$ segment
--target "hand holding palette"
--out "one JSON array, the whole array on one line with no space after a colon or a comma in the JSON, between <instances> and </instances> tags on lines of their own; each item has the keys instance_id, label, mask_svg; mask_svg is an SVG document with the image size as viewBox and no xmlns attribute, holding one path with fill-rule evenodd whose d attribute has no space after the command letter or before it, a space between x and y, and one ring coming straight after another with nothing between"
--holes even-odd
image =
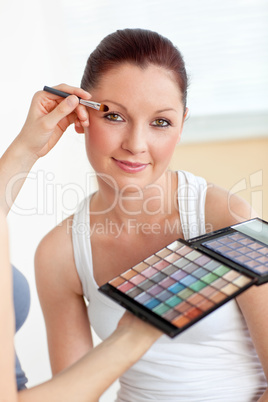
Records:
<instances>
[{"instance_id":1,"label":"hand holding palette","mask_svg":"<svg viewBox=\"0 0 268 402\"><path fill-rule=\"evenodd\" d=\"M170 244L99 288L99 290L141 318L146 320L171 337L174 337L228 301L234 298L253 285L259 285L268 281L268 223L259 219L254 219L207 234L187 241L179 239Z\"/></svg>"}]
</instances>

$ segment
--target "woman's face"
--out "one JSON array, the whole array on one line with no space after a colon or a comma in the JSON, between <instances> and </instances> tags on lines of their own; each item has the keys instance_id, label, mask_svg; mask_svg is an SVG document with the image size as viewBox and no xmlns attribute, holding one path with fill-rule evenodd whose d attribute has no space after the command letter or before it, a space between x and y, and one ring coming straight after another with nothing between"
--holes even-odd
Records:
<instances>
[{"instance_id":1,"label":"woman's face","mask_svg":"<svg viewBox=\"0 0 268 402\"><path fill-rule=\"evenodd\" d=\"M113 182L120 189L133 186L137 189L141 190L152 183L156 183L166 171L175 147L180 138L185 117L179 88L171 72L163 68L151 65L143 69L134 65L126 63L105 73L96 89L91 90L92 99L105 104L109 107L109 112L99 112L88 109L89 113L90 125L85 131L86 137L86 149L89 160L92 166L97 173L111 176Z\"/></svg>"}]
</instances>

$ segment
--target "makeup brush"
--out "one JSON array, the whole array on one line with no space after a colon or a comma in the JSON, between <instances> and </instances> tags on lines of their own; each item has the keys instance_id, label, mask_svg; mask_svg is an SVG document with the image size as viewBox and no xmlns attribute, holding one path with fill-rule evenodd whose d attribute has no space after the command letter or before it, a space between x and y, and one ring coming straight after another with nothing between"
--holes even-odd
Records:
<instances>
[{"instance_id":1,"label":"makeup brush","mask_svg":"<svg viewBox=\"0 0 268 402\"><path fill-rule=\"evenodd\" d=\"M108 111L109 109L107 105L92 101L88 100L85 100L78 97L79 101L79 103L88 107L95 109L95 110L105 112L103 111ZM71 94L58 90L57 89L45 86L44 86L43 90L45 91L61 97L65 98L71 95Z\"/></svg>"}]
</instances>

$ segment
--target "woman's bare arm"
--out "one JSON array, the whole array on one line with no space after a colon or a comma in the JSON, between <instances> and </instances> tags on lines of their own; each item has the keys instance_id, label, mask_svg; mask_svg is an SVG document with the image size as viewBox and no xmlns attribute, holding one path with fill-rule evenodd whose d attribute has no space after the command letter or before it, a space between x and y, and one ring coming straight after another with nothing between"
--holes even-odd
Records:
<instances>
[{"instance_id":1,"label":"woman's bare arm","mask_svg":"<svg viewBox=\"0 0 268 402\"><path fill-rule=\"evenodd\" d=\"M70 222L72 218L68 218L59 226L46 235L37 248L35 259L35 268L37 289L46 325L47 336L52 372L56 374L74 363L92 348L92 342L90 326L87 314L86 306L84 300L82 286L75 265L73 251L71 234L68 228L71 224Z\"/></svg>"},{"instance_id":2,"label":"woman's bare arm","mask_svg":"<svg viewBox=\"0 0 268 402\"><path fill-rule=\"evenodd\" d=\"M19 401L24 402L48 402L46 401L55 402L61 401L68 402L93 402L98 401L103 392L121 375L142 356L159 337L162 334L156 329L128 313L125 313L115 332L108 338L72 366L57 375L50 381L29 390L22 391L19 395Z\"/></svg>"},{"instance_id":3,"label":"woman's bare arm","mask_svg":"<svg viewBox=\"0 0 268 402\"><path fill-rule=\"evenodd\" d=\"M12 291L12 273L9 260L8 243L8 235L7 224L4 213L1 209L0 212L0 357L0 402L12 402L17 400L17 396L15 378L15 363L14 340L14 336L15 324Z\"/></svg>"}]
</instances>

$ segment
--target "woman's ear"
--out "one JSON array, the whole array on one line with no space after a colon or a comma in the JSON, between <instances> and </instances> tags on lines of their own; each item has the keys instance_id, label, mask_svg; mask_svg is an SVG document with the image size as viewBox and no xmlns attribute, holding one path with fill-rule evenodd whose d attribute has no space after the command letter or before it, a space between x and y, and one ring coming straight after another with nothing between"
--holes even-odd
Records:
<instances>
[{"instance_id":1,"label":"woman's ear","mask_svg":"<svg viewBox=\"0 0 268 402\"><path fill-rule=\"evenodd\" d=\"M187 107L185 110L185 113L184 113L182 122L180 132L178 136L177 143L178 144L180 142L183 129L185 121L188 115L189 110Z\"/></svg>"},{"instance_id":2,"label":"woman's ear","mask_svg":"<svg viewBox=\"0 0 268 402\"><path fill-rule=\"evenodd\" d=\"M185 121L189 114L189 108L186 107L185 112L183 118L183 125Z\"/></svg>"}]
</instances>

